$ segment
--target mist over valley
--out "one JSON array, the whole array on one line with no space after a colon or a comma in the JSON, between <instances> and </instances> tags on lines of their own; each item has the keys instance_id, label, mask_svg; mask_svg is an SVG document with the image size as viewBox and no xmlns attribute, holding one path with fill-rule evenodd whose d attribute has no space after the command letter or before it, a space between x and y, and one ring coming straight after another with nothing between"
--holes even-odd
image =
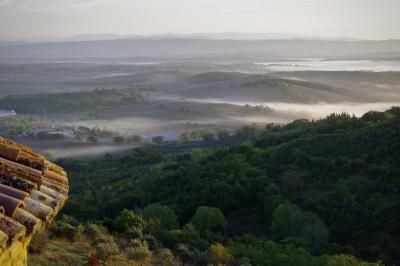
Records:
<instances>
[{"instance_id":1,"label":"mist over valley","mask_svg":"<svg viewBox=\"0 0 400 266\"><path fill-rule=\"evenodd\" d=\"M56 0L0 0L0 265L43 266L388 266L400 265L400 0Z\"/></svg>"},{"instance_id":2,"label":"mist over valley","mask_svg":"<svg viewBox=\"0 0 400 266\"><path fill-rule=\"evenodd\" d=\"M141 136L145 143L135 143L135 147L148 145L153 137L162 136L165 141L179 141L183 135L193 132L204 132L209 131L215 135L220 129L232 134L241 127L252 125L260 127L269 123L284 124L303 118L313 120L322 118L332 113L340 113L345 112L358 117L371 110L383 111L400 103L400 83L399 60L344 60L308 59L300 58L296 61L285 58L264 63L250 62L246 60L242 62L209 62L206 56L203 60L182 62L179 58L166 62L152 63L58 63L2 64L0 78L0 107L8 118L28 117L46 120L46 125L35 125L35 131L51 131L51 128L67 128L79 135L78 128L99 129L112 132L105 137L98 137L96 143L90 144L99 148L86 148L76 153L76 148L61 147L52 147L40 141L31 143L30 137L21 137L28 134L23 130L15 135L41 151L49 152L58 158L66 154L84 156L96 153L103 154L128 149L112 142L117 135L127 136ZM89 136L85 133L80 139L67 137L74 146L85 145ZM88 101L83 102L75 107L74 98L90 97ZM192 140L198 141L203 138L199 135Z\"/></svg>"}]
</instances>

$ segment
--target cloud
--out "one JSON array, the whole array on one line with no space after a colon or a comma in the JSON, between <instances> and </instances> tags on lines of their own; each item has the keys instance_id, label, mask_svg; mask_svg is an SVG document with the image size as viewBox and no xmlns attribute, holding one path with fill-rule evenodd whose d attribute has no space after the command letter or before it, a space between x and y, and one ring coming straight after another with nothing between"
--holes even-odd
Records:
<instances>
[{"instance_id":1,"label":"cloud","mask_svg":"<svg viewBox=\"0 0 400 266\"><path fill-rule=\"evenodd\" d=\"M107 2L111 2L111 0L56 0L58 1L50 0L26 0L22 1L12 0L0 0L0 7L7 7L12 9L17 12L22 12L27 13L31 12L35 13L40 12L59 12L63 10L67 10L87 7L91 7L102 4Z\"/></svg>"},{"instance_id":2,"label":"cloud","mask_svg":"<svg viewBox=\"0 0 400 266\"><path fill-rule=\"evenodd\" d=\"M400 6L400 0L382 0L383 4L376 0L225 0L72 0L0 0L0 38L16 37L21 38L44 36L68 36L82 34L96 34L104 32L109 32L119 34L154 34L166 32L182 32L180 33L237 31L244 32L280 32L295 35L311 35L348 36L356 38L370 38L374 39L391 38L398 38L399 33L397 25L398 17L397 11Z\"/></svg>"},{"instance_id":3,"label":"cloud","mask_svg":"<svg viewBox=\"0 0 400 266\"><path fill-rule=\"evenodd\" d=\"M16 1L14 0L0 0L0 8L5 7L11 3Z\"/></svg>"},{"instance_id":4,"label":"cloud","mask_svg":"<svg viewBox=\"0 0 400 266\"><path fill-rule=\"evenodd\" d=\"M71 8L88 7L93 6L107 2L111 2L111 0L67 0L66 3L70 9Z\"/></svg>"}]
</instances>

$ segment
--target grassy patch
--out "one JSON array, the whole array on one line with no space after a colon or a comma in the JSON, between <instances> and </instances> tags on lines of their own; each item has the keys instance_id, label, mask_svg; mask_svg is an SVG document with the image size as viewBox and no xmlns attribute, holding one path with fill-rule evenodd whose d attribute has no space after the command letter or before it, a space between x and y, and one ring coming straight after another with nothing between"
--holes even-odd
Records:
<instances>
[{"instance_id":1,"label":"grassy patch","mask_svg":"<svg viewBox=\"0 0 400 266\"><path fill-rule=\"evenodd\" d=\"M34 266L51 266L74 265L84 265L88 262L88 258L90 254L91 249L89 244L85 239L78 241L74 242L70 242L66 240L58 239L48 241L46 250L39 254L29 254L28 260L28 264Z\"/></svg>"}]
</instances>

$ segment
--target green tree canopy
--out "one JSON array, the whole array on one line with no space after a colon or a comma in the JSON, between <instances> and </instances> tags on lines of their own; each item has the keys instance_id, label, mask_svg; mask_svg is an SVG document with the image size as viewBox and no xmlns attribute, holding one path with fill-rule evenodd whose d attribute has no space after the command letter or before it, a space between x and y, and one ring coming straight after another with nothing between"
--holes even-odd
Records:
<instances>
[{"instance_id":1,"label":"green tree canopy","mask_svg":"<svg viewBox=\"0 0 400 266\"><path fill-rule=\"evenodd\" d=\"M128 140L123 136L116 136L115 138L114 136L113 142L117 144L122 144L126 142Z\"/></svg>"},{"instance_id":2,"label":"green tree canopy","mask_svg":"<svg viewBox=\"0 0 400 266\"><path fill-rule=\"evenodd\" d=\"M173 209L167 206L162 205L158 203L154 203L156 204L151 204L145 207L140 213L146 220L151 221L158 223L161 229L168 230L176 228L179 226L178 219L177 215Z\"/></svg>"},{"instance_id":3,"label":"green tree canopy","mask_svg":"<svg viewBox=\"0 0 400 266\"><path fill-rule=\"evenodd\" d=\"M217 208L210 207L204 206L200 206L202 207L198 207L191 221L193 224L203 237L205 237L209 240L214 240L214 238L222 239L226 237L226 232L228 224L227 220L221 211Z\"/></svg>"},{"instance_id":4,"label":"green tree canopy","mask_svg":"<svg viewBox=\"0 0 400 266\"><path fill-rule=\"evenodd\" d=\"M229 252L223 245L219 243L216 243L211 245L208 251L209 255L210 258L212 262L218 265L232 265L233 261L233 257Z\"/></svg>"},{"instance_id":5,"label":"green tree canopy","mask_svg":"<svg viewBox=\"0 0 400 266\"><path fill-rule=\"evenodd\" d=\"M152 138L152 142L158 145L162 144L163 142L164 144L164 137L162 136L156 136Z\"/></svg>"},{"instance_id":6,"label":"green tree canopy","mask_svg":"<svg viewBox=\"0 0 400 266\"><path fill-rule=\"evenodd\" d=\"M272 217L275 210L279 205L280 204L285 202L285 200L282 195L281 196L280 189L274 184L272 183L265 188L264 209L264 215L267 221L267 222L271 223L272 221Z\"/></svg>"},{"instance_id":7,"label":"green tree canopy","mask_svg":"<svg viewBox=\"0 0 400 266\"><path fill-rule=\"evenodd\" d=\"M327 248L329 241L329 232L323 222L315 214L301 210L301 209L294 205L289 203L283 203L285 204L280 204L274 212L271 232L274 239L278 240L282 240L288 237L300 237L306 240L313 251L320 252Z\"/></svg>"},{"instance_id":8,"label":"green tree canopy","mask_svg":"<svg viewBox=\"0 0 400 266\"><path fill-rule=\"evenodd\" d=\"M146 223L142 216L138 215L136 215L133 211L125 209L124 209L118 217L114 220L113 225L113 229L118 232L123 233L133 234L133 238L138 238L142 236L142 232L146 225Z\"/></svg>"}]
</instances>

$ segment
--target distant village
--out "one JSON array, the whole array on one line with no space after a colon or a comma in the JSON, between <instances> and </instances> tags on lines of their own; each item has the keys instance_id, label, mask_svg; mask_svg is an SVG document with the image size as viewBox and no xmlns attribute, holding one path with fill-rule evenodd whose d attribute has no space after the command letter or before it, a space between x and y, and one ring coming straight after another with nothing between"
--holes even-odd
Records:
<instances>
[{"instance_id":1,"label":"distant village","mask_svg":"<svg viewBox=\"0 0 400 266\"><path fill-rule=\"evenodd\" d=\"M72 138L76 137L76 133L75 130L67 128L63 128L59 127L49 124L50 125L45 125L39 128L34 129L30 129L29 131L19 132L14 136L23 137L31 136L33 135L44 134L51 137L52 136L56 136L64 138ZM14 110L6 110L2 109L4 110L0 110L0 120L13 117L17 117L17 112Z\"/></svg>"},{"instance_id":2,"label":"distant village","mask_svg":"<svg viewBox=\"0 0 400 266\"><path fill-rule=\"evenodd\" d=\"M17 114L15 110L0 110L0 119L3 118L12 116L16 116Z\"/></svg>"},{"instance_id":3,"label":"distant village","mask_svg":"<svg viewBox=\"0 0 400 266\"><path fill-rule=\"evenodd\" d=\"M115 132L110 131L104 128L93 127L93 128L82 126L75 127L71 126L67 126L51 122L45 119L43 120L35 117L19 115L15 110L6 110L2 109L0 112L0 134L8 137L27 138L38 140L72 140L76 141L98 143L96 142L107 143L115 143L119 144L124 143L144 142L144 137L134 135L125 137Z\"/></svg>"}]
</instances>

